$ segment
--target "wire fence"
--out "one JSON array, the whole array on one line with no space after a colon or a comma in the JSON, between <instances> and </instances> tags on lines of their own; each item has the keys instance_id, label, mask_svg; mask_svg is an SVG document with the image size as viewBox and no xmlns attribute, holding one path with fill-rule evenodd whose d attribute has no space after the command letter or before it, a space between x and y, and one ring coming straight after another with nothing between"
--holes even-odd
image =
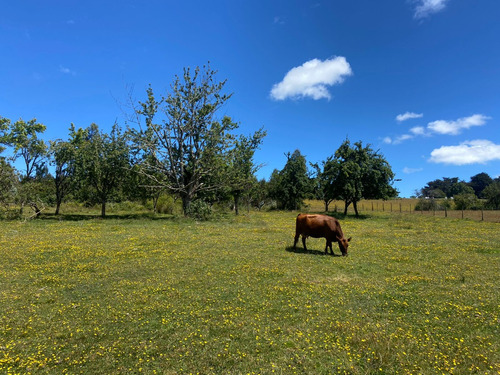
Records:
<instances>
[{"instance_id":1,"label":"wire fence","mask_svg":"<svg viewBox=\"0 0 500 375\"><path fill-rule=\"evenodd\" d=\"M430 210L414 209L417 207L418 199L399 199L386 201L378 200L363 200L357 203L359 215L368 214L371 212L384 212L398 214L421 215L455 219L466 219L480 221L495 222L500 223L500 210L481 209L473 210L457 210L448 208L434 209ZM329 206L329 212L344 212L344 201L332 201ZM307 203L312 211L325 211L324 203L320 201L308 201ZM354 214L354 209L352 203L348 208L348 214Z\"/></svg>"}]
</instances>

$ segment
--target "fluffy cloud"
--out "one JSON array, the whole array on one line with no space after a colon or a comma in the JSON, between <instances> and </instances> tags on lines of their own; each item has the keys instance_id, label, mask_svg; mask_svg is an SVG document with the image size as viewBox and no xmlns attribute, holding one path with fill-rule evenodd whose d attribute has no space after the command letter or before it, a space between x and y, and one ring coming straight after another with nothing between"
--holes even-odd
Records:
<instances>
[{"instance_id":1,"label":"fluffy cloud","mask_svg":"<svg viewBox=\"0 0 500 375\"><path fill-rule=\"evenodd\" d=\"M416 5L415 10L414 17L418 19L424 18L434 13L436 13L444 9L448 0L415 0Z\"/></svg>"},{"instance_id":2,"label":"fluffy cloud","mask_svg":"<svg viewBox=\"0 0 500 375\"><path fill-rule=\"evenodd\" d=\"M405 121L410 119L421 118L423 117L423 114L419 114L411 112L405 112L407 113L397 115L395 119L399 122Z\"/></svg>"},{"instance_id":3,"label":"fluffy cloud","mask_svg":"<svg viewBox=\"0 0 500 375\"><path fill-rule=\"evenodd\" d=\"M282 81L274 85L271 91L271 97L276 100L284 100L288 98L300 98L309 97L315 100L324 98L328 99L332 98L327 87L342 83L346 77L352 75L352 71L350 66L344 57L341 56L323 61L315 59L305 62L303 65L293 68L287 73Z\"/></svg>"},{"instance_id":4,"label":"fluffy cloud","mask_svg":"<svg viewBox=\"0 0 500 375\"><path fill-rule=\"evenodd\" d=\"M472 141L467 141L462 143L457 146L443 146L432 151L430 161L436 163L440 163L456 165L478 164L483 164L489 161L496 160L500 160L500 146L488 140L474 140Z\"/></svg>"},{"instance_id":5,"label":"fluffy cloud","mask_svg":"<svg viewBox=\"0 0 500 375\"><path fill-rule=\"evenodd\" d=\"M403 169L403 173L407 174L411 174L415 173L420 172L424 169L420 168L414 168L404 167Z\"/></svg>"},{"instance_id":6,"label":"fluffy cloud","mask_svg":"<svg viewBox=\"0 0 500 375\"><path fill-rule=\"evenodd\" d=\"M421 126L417 126L410 129L410 132L416 136L417 135L421 135L423 136L428 134L425 132L425 128Z\"/></svg>"},{"instance_id":7,"label":"fluffy cloud","mask_svg":"<svg viewBox=\"0 0 500 375\"><path fill-rule=\"evenodd\" d=\"M474 126L480 126L484 125L486 121L489 117L479 114L475 114L469 117L465 117L454 121L437 120L428 124L428 129L435 133L441 134L456 135L460 133L464 129L468 129Z\"/></svg>"}]
</instances>

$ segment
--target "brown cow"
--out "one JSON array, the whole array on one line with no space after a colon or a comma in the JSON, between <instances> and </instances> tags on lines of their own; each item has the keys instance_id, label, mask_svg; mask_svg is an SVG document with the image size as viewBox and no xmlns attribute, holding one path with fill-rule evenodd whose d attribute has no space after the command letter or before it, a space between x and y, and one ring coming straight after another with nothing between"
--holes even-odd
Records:
<instances>
[{"instance_id":1,"label":"brown cow","mask_svg":"<svg viewBox=\"0 0 500 375\"><path fill-rule=\"evenodd\" d=\"M338 220L336 218L329 216L317 214L299 214L296 219L296 230L293 249L295 249L299 237L301 234L304 250L307 250L306 245L306 238L310 236L314 238L325 238L326 240L325 254L328 254L327 250L329 246L332 255L334 255L332 247L332 242L338 242L341 251L343 256L348 256L347 251L351 238L345 238Z\"/></svg>"}]
</instances>

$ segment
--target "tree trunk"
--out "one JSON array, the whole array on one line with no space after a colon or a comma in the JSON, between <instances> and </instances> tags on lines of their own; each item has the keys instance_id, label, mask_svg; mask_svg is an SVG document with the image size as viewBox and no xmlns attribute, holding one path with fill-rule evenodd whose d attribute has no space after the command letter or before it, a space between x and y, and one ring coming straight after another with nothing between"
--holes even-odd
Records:
<instances>
[{"instance_id":1,"label":"tree trunk","mask_svg":"<svg viewBox=\"0 0 500 375\"><path fill-rule=\"evenodd\" d=\"M351 202L347 200L345 202L344 215L347 215L348 208Z\"/></svg>"},{"instance_id":2,"label":"tree trunk","mask_svg":"<svg viewBox=\"0 0 500 375\"><path fill-rule=\"evenodd\" d=\"M239 208L240 192L238 191L233 193L234 201L235 215L239 215Z\"/></svg>"},{"instance_id":3,"label":"tree trunk","mask_svg":"<svg viewBox=\"0 0 500 375\"><path fill-rule=\"evenodd\" d=\"M58 199L56 203L55 215L59 215L60 207L61 203Z\"/></svg>"},{"instance_id":4,"label":"tree trunk","mask_svg":"<svg viewBox=\"0 0 500 375\"><path fill-rule=\"evenodd\" d=\"M182 198L182 204L184 216L188 216L189 209L191 202L191 198L189 195L185 194L185 195L183 194L181 198Z\"/></svg>"},{"instance_id":5,"label":"tree trunk","mask_svg":"<svg viewBox=\"0 0 500 375\"><path fill-rule=\"evenodd\" d=\"M324 202L325 206L325 212L328 212L329 208L329 202L325 200Z\"/></svg>"},{"instance_id":6,"label":"tree trunk","mask_svg":"<svg viewBox=\"0 0 500 375\"><path fill-rule=\"evenodd\" d=\"M359 216L359 213L357 207L357 201L353 201L353 206L355 211L355 215L358 216Z\"/></svg>"}]
</instances>

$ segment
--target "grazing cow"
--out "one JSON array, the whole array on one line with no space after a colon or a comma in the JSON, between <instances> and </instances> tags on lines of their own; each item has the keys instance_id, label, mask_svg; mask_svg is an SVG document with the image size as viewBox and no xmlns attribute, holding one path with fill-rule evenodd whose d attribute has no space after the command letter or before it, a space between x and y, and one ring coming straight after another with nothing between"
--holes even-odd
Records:
<instances>
[{"instance_id":1,"label":"grazing cow","mask_svg":"<svg viewBox=\"0 0 500 375\"><path fill-rule=\"evenodd\" d=\"M339 221L335 218L330 216L315 214L299 214L296 219L296 230L293 249L295 249L299 236L302 236L302 241L304 250L307 250L306 245L306 238L310 236L314 238L325 238L326 240L325 254L328 254L327 250L329 246L332 255L334 255L332 247L332 242L338 242L340 250L343 256L348 256L347 251L351 238L346 239L343 234Z\"/></svg>"}]
</instances>

